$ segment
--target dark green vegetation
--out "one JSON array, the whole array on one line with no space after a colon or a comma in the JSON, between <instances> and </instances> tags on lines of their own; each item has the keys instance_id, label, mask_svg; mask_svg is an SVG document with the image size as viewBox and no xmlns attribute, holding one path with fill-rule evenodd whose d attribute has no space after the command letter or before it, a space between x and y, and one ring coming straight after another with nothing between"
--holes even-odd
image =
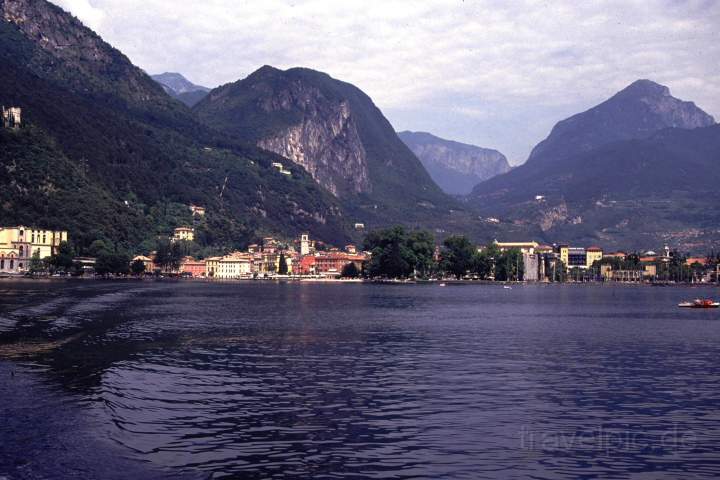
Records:
<instances>
[{"instance_id":1,"label":"dark green vegetation","mask_svg":"<svg viewBox=\"0 0 720 480\"><path fill-rule=\"evenodd\" d=\"M166 214L178 205L198 204L206 207L208 212L197 241L209 246L237 248L264 234L296 234L307 229L317 238L338 243L347 240L345 221L334 198L317 186L301 168L293 168L292 177L281 176L269 165L278 158L251 146L246 146L197 122L187 107L169 97L162 88L118 52L59 8L44 1L5 0L0 7L0 104L21 106L26 127L18 133L3 132L0 138L0 181L3 185L0 224L19 224L68 229L79 253L85 252L94 239L105 238L123 249L136 248L144 242L153 242L156 234L168 235L173 227L190 222L189 211L183 218ZM36 42L39 31L48 41ZM5 20L10 13L20 24Z\"/></svg>"},{"instance_id":2,"label":"dark green vegetation","mask_svg":"<svg viewBox=\"0 0 720 480\"><path fill-rule=\"evenodd\" d=\"M534 230L532 237L550 242L565 241L582 244L599 244L607 248L657 248L665 243L701 252L720 238L718 229L720 196L717 189L720 176L720 126L712 124L712 118L693 105L673 98L665 87L641 80L595 108L559 123L548 138L536 147L527 163L477 186L469 200L482 214L520 223ZM535 195L545 196L544 200L536 201Z\"/></svg>"},{"instance_id":3,"label":"dark green vegetation","mask_svg":"<svg viewBox=\"0 0 720 480\"><path fill-rule=\"evenodd\" d=\"M458 278L493 279L501 281L515 281L522 280L523 263L521 251L514 249L501 253L495 244L491 243L481 251L465 236L451 236L445 239L437 259L435 253L435 239L430 232L420 230L408 231L401 226L371 232L365 237L363 249L373 254L365 267L365 275L371 278L403 279L407 278L452 277Z\"/></svg>"},{"instance_id":4,"label":"dark green vegetation","mask_svg":"<svg viewBox=\"0 0 720 480\"><path fill-rule=\"evenodd\" d=\"M356 154L366 159L369 188L359 193L347 192L340 196L344 211L356 221L375 227L401 222L412 227L434 227L459 225L464 232L478 222L462 206L443 193L432 180L417 158L397 136L393 128L368 96L355 86L332 78L326 74L308 69L296 68L285 71L265 66L244 79L215 89L193 109L205 123L234 137L253 144L311 120L332 122L337 111L333 108L346 108L347 118L338 120L338 128L352 122L352 131L358 130L359 144L354 143L354 136L349 136L340 145L333 144L339 151L338 158L347 153ZM346 180L350 183L360 181L361 171L353 171Z\"/></svg>"}]
</instances>

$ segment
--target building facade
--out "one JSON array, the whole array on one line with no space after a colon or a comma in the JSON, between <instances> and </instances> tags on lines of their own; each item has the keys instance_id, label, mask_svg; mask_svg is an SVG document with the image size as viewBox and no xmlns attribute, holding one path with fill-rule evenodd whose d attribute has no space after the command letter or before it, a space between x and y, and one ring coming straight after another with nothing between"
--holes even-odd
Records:
<instances>
[{"instance_id":1,"label":"building facade","mask_svg":"<svg viewBox=\"0 0 720 480\"><path fill-rule=\"evenodd\" d=\"M190 227L179 227L174 229L172 240L175 241L194 241L194 229Z\"/></svg>"},{"instance_id":2,"label":"building facade","mask_svg":"<svg viewBox=\"0 0 720 480\"><path fill-rule=\"evenodd\" d=\"M61 242L68 242L68 231L43 230L21 226L15 227L0 227L0 272L7 273L22 273L28 270L30 261L33 255L37 254L42 259L52 256L58 252Z\"/></svg>"}]
</instances>

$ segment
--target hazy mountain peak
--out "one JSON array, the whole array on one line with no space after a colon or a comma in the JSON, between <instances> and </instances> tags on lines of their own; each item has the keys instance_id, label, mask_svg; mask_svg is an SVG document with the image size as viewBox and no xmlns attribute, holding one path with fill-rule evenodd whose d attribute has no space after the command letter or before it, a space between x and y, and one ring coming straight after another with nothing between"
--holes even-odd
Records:
<instances>
[{"instance_id":1,"label":"hazy mountain peak","mask_svg":"<svg viewBox=\"0 0 720 480\"><path fill-rule=\"evenodd\" d=\"M649 96L661 97L670 96L670 91L668 87L657 83L647 79L640 79L635 81L619 92L615 95Z\"/></svg>"},{"instance_id":2,"label":"hazy mountain peak","mask_svg":"<svg viewBox=\"0 0 720 480\"><path fill-rule=\"evenodd\" d=\"M588 110L568 118L556 124L549 136L534 148L528 161L554 162L575 154L582 153L612 142L634 139L644 139L665 128L675 128L690 129L709 126L715 123L714 118L699 108L692 102L684 101L673 97L667 87L646 79L642 79L634 82L607 100Z\"/></svg>"},{"instance_id":3,"label":"hazy mountain peak","mask_svg":"<svg viewBox=\"0 0 720 480\"><path fill-rule=\"evenodd\" d=\"M153 79L162 85L171 89L177 94L188 93L186 92L203 91L207 92L211 90L206 87L194 84L185 78L182 74L174 72L167 72L157 75L152 75Z\"/></svg>"},{"instance_id":4,"label":"hazy mountain peak","mask_svg":"<svg viewBox=\"0 0 720 480\"><path fill-rule=\"evenodd\" d=\"M471 192L474 186L483 181L508 171L510 167L505 156L496 150L444 139L427 132L418 132L404 131L398 133L399 138L413 151L438 185L447 193L457 195L465 195Z\"/></svg>"}]
</instances>

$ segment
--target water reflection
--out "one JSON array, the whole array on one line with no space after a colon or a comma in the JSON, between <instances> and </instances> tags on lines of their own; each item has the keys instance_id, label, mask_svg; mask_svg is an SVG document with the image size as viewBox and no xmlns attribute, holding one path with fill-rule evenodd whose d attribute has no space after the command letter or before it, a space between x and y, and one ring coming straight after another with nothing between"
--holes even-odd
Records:
<instances>
[{"instance_id":1,"label":"water reflection","mask_svg":"<svg viewBox=\"0 0 720 480\"><path fill-rule=\"evenodd\" d=\"M688 312L673 308L679 298L698 296L696 291L677 289L533 286L504 290L490 285L446 288L350 285L133 283L69 285L26 304L0 307L0 317L19 321L0 337L8 344L20 334L53 340L83 334L34 356L34 362L49 369L48 377L75 395L80 409L95 418L105 434L134 457L179 472L208 472L219 478L567 478L623 478L643 474L649 478L717 477L720 473L720 395L717 391L720 318L717 312Z\"/></svg>"}]
</instances>

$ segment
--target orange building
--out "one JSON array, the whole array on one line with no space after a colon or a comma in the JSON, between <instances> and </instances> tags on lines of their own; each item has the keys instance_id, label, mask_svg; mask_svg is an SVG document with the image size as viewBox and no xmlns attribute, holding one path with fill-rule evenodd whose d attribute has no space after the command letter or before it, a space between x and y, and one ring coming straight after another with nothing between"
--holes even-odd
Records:
<instances>
[{"instance_id":1,"label":"orange building","mask_svg":"<svg viewBox=\"0 0 720 480\"><path fill-rule=\"evenodd\" d=\"M197 260L191 257L185 257L182 262L180 268L180 273L183 275L195 277L204 277L206 274L206 260Z\"/></svg>"}]
</instances>

